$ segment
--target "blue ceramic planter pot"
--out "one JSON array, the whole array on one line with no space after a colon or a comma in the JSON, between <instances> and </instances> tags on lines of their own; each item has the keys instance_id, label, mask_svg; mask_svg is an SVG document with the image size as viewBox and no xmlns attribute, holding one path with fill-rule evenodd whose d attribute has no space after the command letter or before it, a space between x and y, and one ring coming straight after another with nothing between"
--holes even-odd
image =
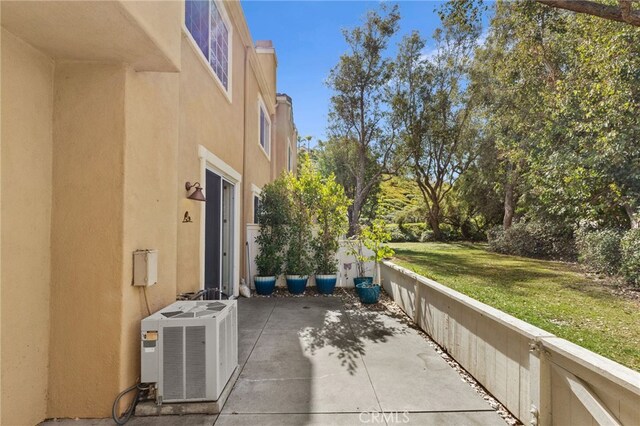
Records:
<instances>
[{"instance_id":1,"label":"blue ceramic planter pot","mask_svg":"<svg viewBox=\"0 0 640 426\"><path fill-rule=\"evenodd\" d=\"M315 279L318 292L322 294L331 294L334 292L337 280L337 275L316 275Z\"/></svg>"},{"instance_id":2,"label":"blue ceramic planter pot","mask_svg":"<svg viewBox=\"0 0 640 426\"><path fill-rule=\"evenodd\" d=\"M362 283L371 284L373 283L373 277L367 276L363 277L355 277L354 280L354 284L356 288L357 288L359 284L364 284Z\"/></svg>"},{"instance_id":3,"label":"blue ceramic planter pot","mask_svg":"<svg viewBox=\"0 0 640 426\"><path fill-rule=\"evenodd\" d=\"M253 278L257 294L262 295L269 295L273 293L275 287L276 281L276 276L267 277L257 276Z\"/></svg>"},{"instance_id":4,"label":"blue ceramic planter pot","mask_svg":"<svg viewBox=\"0 0 640 426\"><path fill-rule=\"evenodd\" d=\"M379 298L380 292L380 285L365 284L361 284L361 287L356 287L360 301L364 304L372 304L377 303Z\"/></svg>"},{"instance_id":5,"label":"blue ceramic planter pot","mask_svg":"<svg viewBox=\"0 0 640 426\"><path fill-rule=\"evenodd\" d=\"M360 298L360 289L363 287L372 285L373 281L373 277L356 277L355 276L354 281L356 292Z\"/></svg>"},{"instance_id":6,"label":"blue ceramic planter pot","mask_svg":"<svg viewBox=\"0 0 640 426\"><path fill-rule=\"evenodd\" d=\"M286 280L288 291L293 294L301 294L305 291L308 279L308 276L292 275L287 275Z\"/></svg>"}]
</instances>

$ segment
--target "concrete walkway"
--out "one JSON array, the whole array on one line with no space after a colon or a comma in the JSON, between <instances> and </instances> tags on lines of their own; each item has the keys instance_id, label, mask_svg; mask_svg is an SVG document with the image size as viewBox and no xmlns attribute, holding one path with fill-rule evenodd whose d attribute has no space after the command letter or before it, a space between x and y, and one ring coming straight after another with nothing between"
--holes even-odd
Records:
<instances>
[{"instance_id":1,"label":"concrete walkway","mask_svg":"<svg viewBox=\"0 0 640 426\"><path fill-rule=\"evenodd\" d=\"M459 376L429 345L418 333L395 318L372 311L347 311L338 297L303 297L299 298L254 298L239 300L239 361L242 372L215 425L309 425L398 424L505 425L503 421L480 396L461 380Z\"/></svg>"},{"instance_id":2,"label":"concrete walkway","mask_svg":"<svg viewBox=\"0 0 640 426\"><path fill-rule=\"evenodd\" d=\"M504 421L429 345L417 332L391 316L371 311L347 311L339 297L301 297L297 298L255 298L239 300L239 362L241 374L219 416L196 415L132 418L126 426L249 425L347 425L368 424L391 425L398 424L431 425L504 425ZM110 419L93 420L44 422L49 425L101 425L114 424Z\"/></svg>"}]
</instances>

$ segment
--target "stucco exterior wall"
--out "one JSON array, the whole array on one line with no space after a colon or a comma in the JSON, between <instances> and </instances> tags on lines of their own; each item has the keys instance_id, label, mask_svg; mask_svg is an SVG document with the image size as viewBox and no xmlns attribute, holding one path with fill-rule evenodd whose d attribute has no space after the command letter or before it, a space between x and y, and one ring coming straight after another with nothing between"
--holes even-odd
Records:
<instances>
[{"instance_id":1,"label":"stucco exterior wall","mask_svg":"<svg viewBox=\"0 0 640 426\"><path fill-rule=\"evenodd\" d=\"M243 86L244 50L240 39L234 31L232 46L232 69L235 76L231 82L232 99L229 101L205 60L186 34L182 36L182 58L180 78L179 118L180 124L178 159L178 176L177 183L179 187L177 196L178 214L181 218L187 210L192 219L192 223L178 223L177 273L179 277L178 284L178 292L196 291L201 288L201 256L200 251L201 215L202 203L188 199L184 186L185 182L201 181L201 162L198 154L200 145L218 157L234 170L241 174L243 165L243 130L244 126L243 101ZM204 186L206 182L199 182Z\"/></svg>"},{"instance_id":2,"label":"stucco exterior wall","mask_svg":"<svg viewBox=\"0 0 640 426\"><path fill-rule=\"evenodd\" d=\"M247 76L246 129L246 143L245 147L246 165L244 173L244 186L242 228L242 236L243 250L241 276L248 280L246 261L246 249L244 245L246 241L246 224L253 223L253 199L254 195L253 188L256 187L261 189L264 185L272 180L272 163L274 156L275 125L274 116L274 93L269 93L261 90L257 76L251 65L249 65L249 72ZM259 136L259 99L264 103L271 122L271 138L268 156L260 145Z\"/></svg>"},{"instance_id":3,"label":"stucco exterior wall","mask_svg":"<svg viewBox=\"0 0 640 426\"><path fill-rule=\"evenodd\" d=\"M176 300L176 258L177 226L180 222L176 211L177 183L178 115L179 78L178 74L135 72L129 68L126 73L125 107L126 133L124 152L124 205L122 301L122 309L120 390L133 385L139 375L139 365L140 320ZM159 257L158 266L158 283L146 289L132 286L133 263L132 254L137 249L157 249Z\"/></svg>"},{"instance_id":4,"label":"stucco exterior wall","mask_svg":"<svg viewBox=\"0 0 640 426\"><path fill-rule=\"evenodd\" d=\"M253 216L252 187L261 187L273 178L276 158L275 61L273 55L256 55L238 2L224 3L232 24L231 95L227 97L207 63L182 27L184 2L130 2L117 0L94 7L85 2L47 2L44 11L41 3L2 2L2 130L0 180L2 199L0 341L2 391L0 424L34 424L48 417L108 417L115 395L133 383L139 375L139 325L142 318L175 300L176 293L201 289L204 203L187 199L184 182L203 181L202 146L238 176L237 257L241 277L245 277L245 225ZM159 249L159 283L146 289L131 286L133 250ZM259 146L259 95L266 104L272 125L270 161ZM23 29L19 36L6 32L5 25ZM186 210L194 222L181 223ZM72 29L58 23L78 21ZM82 38L93 27L97 32Z\"/></svg>"},{"instance_id":5,"label":"stucco exterior wall","mask_svg":"<svg viewBox=\"0 0 640 426\"><path fill-rule=\"evenodd\" d=\"M48 378L50 279L50 229L52 190L52 122L53 100L53 60L2 29L2 73L1 77L2 107L1 137L2 151L1 177L2 181L1 225L2 275L2 314L0 322L2 329L2 390L1 395L3 410L0 423L8 425L26 423L33 424L43 419L46 413L47 382Z\"/></svg>"},{"instance_id":6,"label":"stucco exterior wall","mask_svg":"<svg viewBox=\"0 0 640 426\"><path fill-rule=\"evenodd\" d=\"M261 187L271 179L271 163L259 145L258 135L259 127L258 99L260 95L270 111L273 131L273 118L275 91L261 90L256 73L264 71L254 69L249 60L245 61L246 51L236 22L232 21L233 28L232 55L232 78L231 100L226 96L209 67L193 43L185 33L182 39L182 57L180 79L180 130L178 180L182 185L187 181L193 182L199 180L201 175L201 163L197 153L200 144L242 176L241 211L239 216L241 233L239 256L241 277L246 276L244 244L246 237L244 225L253 215L252 184ZM201 288L201 239L201 206L199 202L187 199L183 185L178 191L178 214L181 218L187 210L193 223L178 223L177 292L195 291ZM273 150L275 138L272 134L271 149Z\"/></svg>"},{"instance_id":7,"label":"stucco exterior wall","mask_svg":"<svg viewBox=\"0 0 640 426\"><path fill-rule=\"evenodd\" d=\"M260 188L265 184L271 180L271 160L274 156L273 152L274 148L274 139L273 135L274 127L274 116L272 113L274 106L274 101L273 94L265 93L260 90L256 76L250 73L248 77L247 86L247 101L246 108L247 120L246 135L247 141L245 146L247 161L245 173L245 180L247 191L251 196L251 183ZM271 136L268 156L260 144L259 131L260 127L259 120L260 113L259 106L259 98L265 104L271 124ZM252 215L252 211L248 210L246 212L249 219ZM248 207L251 207L252 202L248 202Z\"/></svg>"},{"instance_id":8,"label":"stucco exterior wall","mask_svg":"<svg viewBox=\"0 0 640 426\"><path fill-rule=\"evenodd\" d=\"M288 170L289 163L288 152L289 147L291 147L291 171L295 173L297 166L297 132L293 120L293 108L291 103L287 96L283 95L277 95L276 120L278 124L276 134L276 144L275 171L276 175L280 175L284 171Z\"/></svg>"},{"instance_id":9,"label":"stucco exterior wall","mask_svg":"<svg viewBox=\"0 0 640 426\"><path fill-rule=\"evenodd\" d=\"M118 0L122 8L128 12L137 22L146 35L150 38L152 42L177 69L179 69L181 53L180 38L181 30L184 20L184 1Z\"/></svg>"},{"instance_id":10,"label":"stucco exterior wall","mask_svg":"<svg viewBox=\"0 0 640 426\"><path fill-rule=\"evenodd\" d=\"M267 90L275 94L277 83L277 61L275 49L272 47L259 47L263 44L271 44L271 41L257 41L256 51L260 67L260 71L264 76L268 86Z\"/></svg>"},{"instance_id":11,"label":"stucco exterior wall","mask_svg":"<svg viewBox=\"0 0 640 426\"><path fill-rule=\"evenodd\" d=\"M107 417L110 413L110 402L120 390L118 372L122 363L132 361L120 358L122 305L123 249L123 210L125 115L125 67L120 65L74 62L58 62L55 71L53 180L51 323L48 417Z\"/></svg>"}]
</instances>

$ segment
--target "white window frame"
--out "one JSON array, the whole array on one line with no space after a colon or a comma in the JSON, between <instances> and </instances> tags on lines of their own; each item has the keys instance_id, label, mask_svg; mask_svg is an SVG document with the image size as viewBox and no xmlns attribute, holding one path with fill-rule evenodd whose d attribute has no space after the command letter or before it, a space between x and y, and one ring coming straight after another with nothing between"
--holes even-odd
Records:
<instances>
[{"instance_id":1,"label":"white window frame","mask_svg":"<svg viewBox=\"0 0 640 426\"><path fill-rule=\"evenodd\" d=\"M269 114L269 111L265 104L261 95L258 95L257 109L258 127L258 135L257 139L258 145L266 156L269 161L271 160L270 155L272 148L272 137L271 139L272 127L271 118ZM261 126L260 114L261 110L263 111L267 121L269 124L269 131L267 135L268 141L268 145L265 149L260 142Z\"/></svg>"},{"instance_id":2,"label":"white window frame","mask_svg":"<svg viewBox=\"0 0 640 426\"><path fill-rule=\"evenodd\" d=\"M233 71L233 48L232 44L233 38L233 27L226 10L224 6L224 2L217 0L207 0L210 2L214 2L228 30L228 38L227 42L228 50L228 73L227 77L228 81L227 89L213 69L208 59L201 50L186 25L186 14L184 6L182 9L183 16L182 23L182 29L183 35L190 41L188 43L195 52L201 63L213 78L229 103L232 103Z\"/></svg>"},{"instance_id":3,"label":"white window frame","mask_svg":"<svg viewBox=\"0 0 640 426\"><path fill-rule=\"evenodd\" d=\"M257 224L254 212L255 212L255 199L256 197L260 198L261 193L262 189L252 183L251 186L252 197L251 206L252 207L251 212L253 216L251 222L249 223L255 225Z\"/></svg>"},{"instance_id":4,"label":"white window frame","mask_svg":"<svg viewBox=\"0 0 640 426\"><path fill-rule=\"evenodd\" d=\"M200 161L200 182L206 182L206 171L210 170L222 177L234 186L234 214L233 245L234 249L233 260L233 271L232 276L233 296L239 296L241 246L244 247L240 242L241 236L240 225L241 227L241 197L242 175L237 171L203 146L199 144L198 149L198 154ZM205 232L206 202L201 203L200 222L200 289L204 289L205 281ZM206 195L206 186L205 188L205 197Z\"/></svg>"}]
</instances>

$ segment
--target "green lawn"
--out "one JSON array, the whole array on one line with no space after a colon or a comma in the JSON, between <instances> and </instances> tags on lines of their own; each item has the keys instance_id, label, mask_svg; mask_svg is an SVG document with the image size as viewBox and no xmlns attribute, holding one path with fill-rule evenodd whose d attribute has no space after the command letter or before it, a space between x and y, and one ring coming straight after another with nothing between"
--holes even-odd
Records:
<instances>
[{"instance_id":1,"label":"green lawn","mask_svg":"<svg viewBox=\"0 0 640 426\"><path fill-rule=\"evenodd\" d=\"M396 251L394 262L449 287L485 303L636 370L640 370L640 304L617 296L606 290L601 283L579 272L575 265L502 255L488 252L483 244L455 243L394 243L390 246Z\"/></svg>"}]
</instances>

